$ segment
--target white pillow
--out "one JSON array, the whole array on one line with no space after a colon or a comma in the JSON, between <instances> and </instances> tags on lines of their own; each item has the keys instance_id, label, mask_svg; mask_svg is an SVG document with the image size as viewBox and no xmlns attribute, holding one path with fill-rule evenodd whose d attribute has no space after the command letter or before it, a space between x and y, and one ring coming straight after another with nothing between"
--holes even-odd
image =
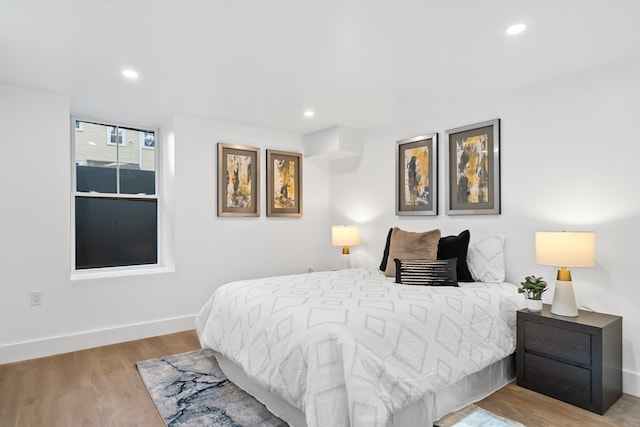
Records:
<instances>
[{"instance_id":1,"label":"white pillow","mask_svg":"<svg viewBox=\"0 0 640 427\"><path fill-rule=\"evenodd\" d=\"M505 278L504 247L505 235L498 235L483 239L469 246L467 257L467 263L470 271L475 281L482 282L492 282L497 283L504 282Z\"/></svg>"}]
</instances>

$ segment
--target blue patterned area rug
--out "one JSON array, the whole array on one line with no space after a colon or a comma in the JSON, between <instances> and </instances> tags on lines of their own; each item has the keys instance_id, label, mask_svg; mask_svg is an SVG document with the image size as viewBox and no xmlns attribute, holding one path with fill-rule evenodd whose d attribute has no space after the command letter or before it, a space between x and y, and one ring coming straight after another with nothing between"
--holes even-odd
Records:
<instances>
[{"instance_id":1,"label":"blue patterned area rug","mask_svg":"<svg viewBox=\"0 0 640 427\"><path fill-rule=\"evenodd\" d=\"M288 426L285 422L273 415L258 401L227 379L219 367L214 355L210 350L204 349L135 363L143 381L162 417L166 425L172 427L192 427L199 426L213 427Z\"/></svg>"},{"instance_id":2,"label":"blue patterned area rug","mask_svg":"<svg viewBox=\"0 0 640 427\"><path fill-rule=\"evenodd\" d=\"M286 427L286 423L271 413L258 401L227 379L220 369L212 351L204 349L135 363L147 389L166 425L172 427ZM521 424L501 417L474 405L469 405L461 410L447 416L435 423L433 427L525 427Z\"/></svg>"}]
</instances>

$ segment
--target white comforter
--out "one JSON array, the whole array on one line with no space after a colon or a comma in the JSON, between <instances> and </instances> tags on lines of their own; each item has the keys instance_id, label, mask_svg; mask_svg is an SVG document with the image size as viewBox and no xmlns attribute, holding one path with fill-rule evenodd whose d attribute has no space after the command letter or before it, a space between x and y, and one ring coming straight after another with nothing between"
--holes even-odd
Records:
<instances>
[{"instance_id":1,"label":"white comforter","mask_svg":"<svg viewBox=\"0 0 640 427\"><path fill-rule=\"evenodd\" d=\"M405 286L393 283L376 270L355 269L330 272L322 272L233 282L220 287L202 309L196 320L196 328L203 346L219 352L242 367L256 382L304 411L308 426L385 426L391 414L407 406L429 392L434 392L515 352L515 311L523 306L523 299L512 284L467 283L457 287Z\"/></svg>"}]
</instances>

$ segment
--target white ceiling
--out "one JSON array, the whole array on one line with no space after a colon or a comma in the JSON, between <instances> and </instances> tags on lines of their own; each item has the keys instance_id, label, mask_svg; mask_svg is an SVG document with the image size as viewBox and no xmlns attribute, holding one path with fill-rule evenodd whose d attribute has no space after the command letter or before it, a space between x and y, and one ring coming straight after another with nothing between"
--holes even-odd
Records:
<instances>
[{"instance_id":1,"label":"white ceiling","mask_svg":"<svg viewBox=\"0 0 640 427\"><path fill-rule=\"evenodd\" d=\"M73 112L150 125L160 124L173 115L186 115L283 130L303 134L335 125L369 128L425 114L464 101L625 58L640 55L640 0L537 0L533 1L433 0L360 1L284 0L243 1L221 0L82 0L0 0L0 81L69 95ZM504 29L515 22L527 23L528 29L519 36L506 36ZM140 72L138 82L127 81L120 74L123 67L132 67ZM317 111L312 119L302 116L305 109Z\"/></svg>"}]
</instances>

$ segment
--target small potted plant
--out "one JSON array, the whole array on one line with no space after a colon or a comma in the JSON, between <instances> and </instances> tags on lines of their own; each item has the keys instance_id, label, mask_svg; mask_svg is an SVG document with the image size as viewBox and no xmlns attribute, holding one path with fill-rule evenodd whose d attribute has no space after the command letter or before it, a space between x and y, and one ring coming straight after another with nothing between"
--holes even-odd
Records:
<instances>
[{"instance_id":1,"label":"small potted plant","mask_svg":"<svg viewBox=\"0 0 640 427\"><path fill-rule=\"evenodd\" d=\"M527 309L532 312L540 312L542 308L542 295L547 289L547 284L542 277L538 277L531 275L533 276L527 276L524 281L520 283L522 287L518 289L518 292L526 294L527 302Z\"/></svg>"}]
</instances>

